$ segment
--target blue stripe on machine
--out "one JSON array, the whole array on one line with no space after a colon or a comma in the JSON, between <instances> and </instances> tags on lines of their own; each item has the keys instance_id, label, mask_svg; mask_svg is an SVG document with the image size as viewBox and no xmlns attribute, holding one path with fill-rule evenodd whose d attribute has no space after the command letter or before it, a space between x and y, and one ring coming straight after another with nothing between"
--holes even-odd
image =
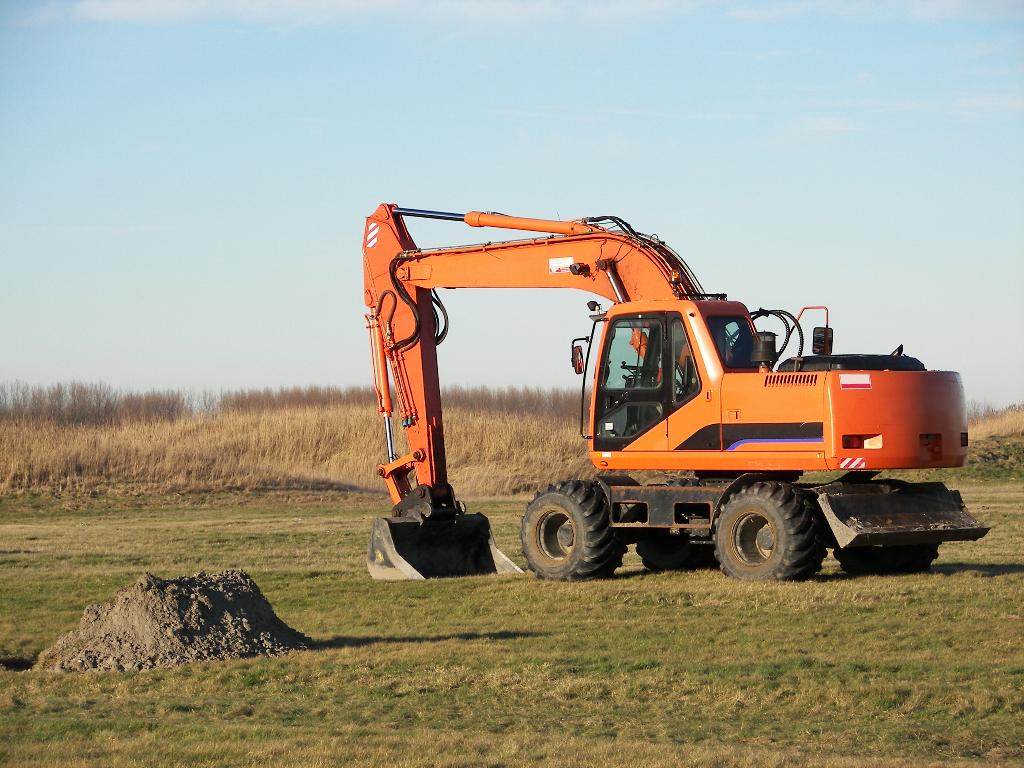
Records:
<instances>
[{"instance_id":1,"label":"blue stripe on machine","mask_svg":"<svg viewBox=\"0 0 1024 768\"><path fill-rule=\"evenodd\" d=\"M816 438L758 438L742 439L735 442L729 446L726 450L731 451L743 445L752 444L767 444L790 443L824 443L824 437L818 437Z\"/></svg>"}]
</instances>

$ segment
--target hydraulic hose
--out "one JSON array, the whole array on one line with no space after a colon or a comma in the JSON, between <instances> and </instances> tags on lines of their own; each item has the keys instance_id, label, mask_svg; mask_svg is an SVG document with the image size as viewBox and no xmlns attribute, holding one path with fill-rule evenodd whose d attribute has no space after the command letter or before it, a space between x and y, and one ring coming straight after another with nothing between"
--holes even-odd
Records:
<instances>
[{"instance_id":1,"label":"hydraulic hose","mask_svg":"<svg viewBox=\"0 0 1024 768\"><path fill-rule=\"evenodd\" d=\"M798 348L797 357L802 357L803 353L805 338L802 328L796 317L786 310L778 310L779 314L787 317L792 323L792 328L796 330L798 338ZM787 344L789 340L789 336L787 334ZM783 344L783 349L786 347Z\"/></svg>"},{"instance_id":2,"label":"hydraulic hose","mask_svg":"<svg viewBox=\"0 0 1024 768\"><path fill-rule=\"evenodd\" d=\"M772 316L781 321L786 330L784 338L781 345L777 351L777 359L781 358L783 352L791 339L794 330L796 330L798 336L799 342L798 356L802 356L804 341L804 337L802 329L796 318L790 312L783 310L769 310L760 308L751 314L751 320L754 321L763 317Z\"/></svg>"},{"instance_id":3,"label":"hydraulic hose","mask_svg":"<svg viewBox=\"0 0 1024 768\"><path fill-rule=\"evenodd\" d=\"M389 327L397 307L397 299L392 291L386 290L379 296L374 313L380 319L382 310L385 298L391 297L392 302L390 311L382 326L385 328Z\"/></svg>"},{"instance_id":4,"label":"hydraulic hose","mask_svg":"<svg viewBox=\"0 0 1024 768\"><path fill-rule=\"evenodd\" d=\"M449 318L445 307L435 289L431 289L431 299L433 307L435 326L435 345L440 345L446 338L449 328ZM443 317L443 328L440 322Z\"/></svg>"},{"instance_id":5,"label":"hydraulic hose","mask_svg":"<svg viewBox=\"0 0 1024 768\"><path fill-rule=\"evenodd\" d=\"M688 295L705 296L703 288L684 260L674 251L655 236L646 235L637 231L627 222L619 217L610 215L594 216L582 220L587 224L602 225L608 222L612 223L632 239L643 243L650 248L660 260L668 273L678 272L688 285L684 288Z\"/></svg>"},{"instance_id":6,"label":"hydraulic hose","mask_svg":"<svg viewBox=\"0 0 1024 768\"><path fill-rule=\"evenodd\" d=\"M389 275L396 293L410 309L414 322L413 330L409 336L395 343L393 347L393 352L400 352L415 345L419 338L421 323L416 303L408 293L405 287L397 277L397 268L401 258L395 258L389 264Z\"/></svg>"},{"instance_id":7,"label":"hydraulic hose","mask_svg":"<svg viewBox=\"0 0 1024 768\"><path fill-rule=\"evenodd\" d=\"M404 339L395 343L392 351L399 352L415 345L419 339L421 328L421 322L418 309L415 302L397 276L397 267L401 259L397 258L392 260L389 266L389 274L396 293L410 309L414 322L414 327L412 333ZM434 316L435 334L435 344L439 346L445 339L449 329L449 317L446 309L435 290L431 290L431 302ZM381 295L378 308L382 302L383 297L391 292ZM395 312L393 307L388 322Z\"/></svg>"}]
</instances>

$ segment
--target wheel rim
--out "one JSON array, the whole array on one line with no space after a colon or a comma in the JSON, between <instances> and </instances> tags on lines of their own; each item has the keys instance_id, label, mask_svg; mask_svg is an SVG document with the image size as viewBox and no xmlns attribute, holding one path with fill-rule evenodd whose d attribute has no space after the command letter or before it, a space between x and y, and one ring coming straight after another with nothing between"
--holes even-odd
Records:
<instances>
[{"instance_id":1,"label":"wheel rim","mask_svg":"<svg viewBox=\"0 0 1024 768\"><path fill-rule=\"evenodd\" d=\"M745 565L752 566L762 565L770 558L774 549L776 538L774 527L769 519L758 512L750 511L742 515L737 521L734 527L733 539L734 549L739 558Z\"/></svg>"},{"instance_id":2,"label":"wheel rim","mask_svg":"<svg viewBox=\"0 0 1024 768\"><path fill-rule=\"evenodd\" d=\"M564 510L554 508L545 511L537 525L539 547L545 556L553 560L564 560L571 554L575 543L575 531L572 519Z\"/></svg>"}]
</instances>

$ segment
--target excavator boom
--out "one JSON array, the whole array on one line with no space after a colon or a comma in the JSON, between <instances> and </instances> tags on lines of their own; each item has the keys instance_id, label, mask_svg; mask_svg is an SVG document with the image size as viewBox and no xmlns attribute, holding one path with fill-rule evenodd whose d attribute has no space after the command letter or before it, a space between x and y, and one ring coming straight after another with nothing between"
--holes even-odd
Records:
<instances>
[{"instance_id":1,"label":"excavator boom","mask_svg":"<svg viewBox=\"0 0 1024 768\"><path fill-rule=\"evenodd\" d=\"M389 386L393 383L410 451L401 457L396 457L389 437L389 462L381 468L393 502L398 504L415 484L404 480L411 468L415 472L416 484L430 489L442 509L447 483L436 354L443 333L434 322L438 288L574 288L622 303L637 295L652 300L704 296L703 290L683 260L658 239L641 235L614 217L568 221L543 220L477 212L462 214L410 209L382 203L366 221L364 236L364 300L370 311L366 318L370 334L379 411L390 425L391 405ZM462 221L473 227L489 227L550 233L547 237L429 250L418 249L403 222L408 217ZM600 226L597 222L619 223L619 231Z\"/></svg>"},{"instance_id":2,"label":"excavator boom","mask_svg":"<svg viewBox=\"0 0 1024 768\"><path fill-rule=\"evenodd\" d=\"M363 243L364 291L378 409L384 420L387 460L378 467L394 506L391 516L377 521L368 554L368 567L375 578L409 578L410 574L447 575L518 570L494 545L484 516L464 514L448 482L436 350L447 329L437 327L444 311L435 291L439 288L500 287L541 288L574 288L622 303L634 296L666 299L703 296L703 289L682 259L659 239L639 234L615 216L564 222L474 211L462 214L399 207L382 203L366 221ZM438 249L418 249L405 225L406 217L460 221L470 226L543 233L543 237ZM409 450L397 456L394 440L392 386Z\"/></svg>"}]
</instances>

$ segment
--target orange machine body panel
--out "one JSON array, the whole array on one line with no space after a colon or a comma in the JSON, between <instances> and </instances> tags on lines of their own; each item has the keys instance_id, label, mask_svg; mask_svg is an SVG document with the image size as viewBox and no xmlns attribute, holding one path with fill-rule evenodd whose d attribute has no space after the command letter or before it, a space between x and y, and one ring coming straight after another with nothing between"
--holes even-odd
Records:
<instances>
[{"instance_id":1,"label":"orange machine body panel","mask_svg":"<svg viewBox=\"0 0 1024 768\"><path fill-rule=\"evenodd\" d=\"M649 470L722 472L868 470L961 466L966 458L966 423L963 392L958 373L925 371L844 370L775 372L752 369L731 370L723 363L707 326L708 317L749 317L745 306L735 301L632 301L614 306L606 315L606 330L615 319L626 316L641 319L658 313L681 318L691 345L701 385L695 396L619 450L597 450L591 441L590 457L595 467L604 470ZM596 425L596 398L591 398L591 424ZM604 363L600 357L595 367L595 377Z\"/></svg>"}]
</instances>

